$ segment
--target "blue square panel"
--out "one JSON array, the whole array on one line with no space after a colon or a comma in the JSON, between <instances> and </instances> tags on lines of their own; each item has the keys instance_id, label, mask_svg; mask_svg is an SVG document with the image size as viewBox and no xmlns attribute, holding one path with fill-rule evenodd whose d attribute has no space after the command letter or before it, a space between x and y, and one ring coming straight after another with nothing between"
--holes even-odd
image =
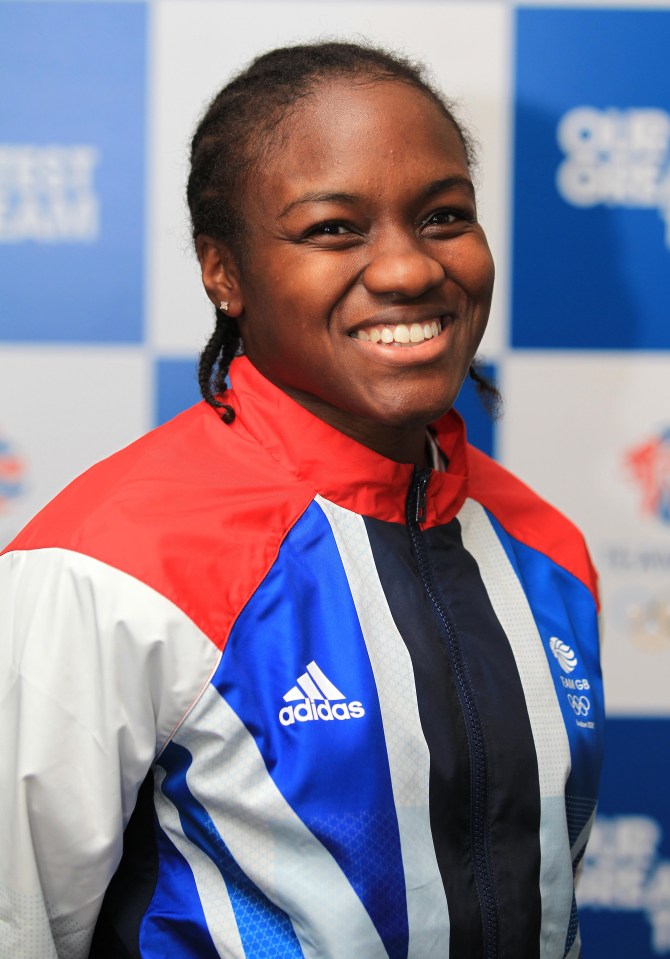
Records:
<instances>
[{"instance_id":1,"label":"blue square panel","mask_svg":"<svg viewBox=\"0 0 670 959\"><path fill-rule=\"evenodd\" d=\"M606 731L606 751L598 816L584 859L584 868L578 887L584 955L594 959L646 959L670 953L670 773L667 762L670 746L670 719L608 719Z\"/></svg>"},{"instance_id":2,"label":"blue square panel","mask_svg":"<svg viewBox=\"0 0 670 959\"><path fill-rule=\"evenodd\" d=\"M143 331L144 178L145 164L147 15L145 3L47 2L0 2L0 290L0 341L140 342Z\"/></svg>"},{"instance_id":3,"label":"blue square panel","mask_svg":"<svg viewBox=\"0 0 670 959\"><path fill-rule=\"evenodd\" d=\"M154 382L155 386L154 403L154 425L159 425L166 422L201 399L197 376L198 357L188 358L165 358L156 360Z\"/></svg>"},{"instance_id":4,"label":"blue square panel","mask_svg":"<svg viewBox=\"0 0 670 959\"><path fill-rule=\"evenodd\" d=\"M516 105L514 148L512 340L514 347L596 349L670 349L670 84L670 10L520 8L517 12Z\"/></svg>"}]
</instances>

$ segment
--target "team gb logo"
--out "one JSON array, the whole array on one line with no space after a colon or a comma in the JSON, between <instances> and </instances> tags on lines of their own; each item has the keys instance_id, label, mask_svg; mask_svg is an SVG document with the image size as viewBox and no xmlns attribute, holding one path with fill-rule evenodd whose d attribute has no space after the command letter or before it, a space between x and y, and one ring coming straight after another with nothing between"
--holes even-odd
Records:
<instances>
[{"instance_id":1,"label":"team gb logo","mask_svg":"<svg viewBox=\"0 0 670 959\"><path fill-rule=\"evenodd\" d=\"M550 648L562 669L567 673L571 673L576 667L578 662L575 654L571 647L556 637L551 637L549 641Z\"/></svg>"}]
</instances>

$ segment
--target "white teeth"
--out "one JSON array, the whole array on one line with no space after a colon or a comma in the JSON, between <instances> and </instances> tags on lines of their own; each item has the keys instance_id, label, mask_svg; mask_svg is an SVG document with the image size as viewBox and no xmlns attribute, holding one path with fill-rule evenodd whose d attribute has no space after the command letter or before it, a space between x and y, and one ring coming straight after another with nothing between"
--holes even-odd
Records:
<instances>
[{"instance_id":1,"label":"white teeth","mask_svg":"<svg viewBox=\"0 0 670 959\"><path fill-rule=\"evenodd\" d=\"M435 321L421 323L404 324L398 324L391 326L372 327L367 330L359 329L352 335L361 340L390 345L394 343L404 345L411 343L417 344L438 336L441 331L441 321Z\"/></svg>"}]
</instances>

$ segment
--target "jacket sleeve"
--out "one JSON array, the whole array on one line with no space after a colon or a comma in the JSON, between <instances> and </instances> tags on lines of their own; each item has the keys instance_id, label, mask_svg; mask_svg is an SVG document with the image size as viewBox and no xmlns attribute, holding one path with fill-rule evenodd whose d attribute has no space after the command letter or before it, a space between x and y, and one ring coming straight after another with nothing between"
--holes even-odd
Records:
<instances>
[{"instance_id":1,"label":"jacket sleeve","mask_svg":"<svg viewBox=\"0 0 670 959\"><path fill-rule=\"evenodd\" d=\"M218 651L174 604L141 582L90 557L70 551L51 548L9 553L0 557L0 798L0 955L21 959L86 957L102 899L121 856L123 831L135 804L137 792L155 756L195 700L215 665Z\"/></svg>"}]
</instances>

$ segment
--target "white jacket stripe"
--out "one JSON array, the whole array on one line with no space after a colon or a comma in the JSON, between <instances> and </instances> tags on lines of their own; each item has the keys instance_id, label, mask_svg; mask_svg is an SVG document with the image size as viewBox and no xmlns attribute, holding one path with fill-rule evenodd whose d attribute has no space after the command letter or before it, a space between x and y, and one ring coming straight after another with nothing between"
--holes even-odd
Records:
<instances>
[{"instance_id":1,"label":"white jacket stripe","mask_svg":"<svg viewBox=\"0 0 670 959\"><path fill-rule=\"evenodd\" d=\"M429 784L430 756L420 722L411 657L395 624L379 579L363 518L317 496L319 503L330 523L345 570L373 669L382 717L399 830L406 885L409 931L408 959L437 955L448 957L448 942L445 932L449 927L448 906L434 848L429 815Z\"/></svg>"},{"instance_id":2,"label":"white jacket stripe","mask_svg":"<svg viewBox=\"0 0 670 959\"><path fill-rule=\"evenodd\" d=\"M184 836L177 810L171 801L163 793L160 787L165 777L165 770L158 765L155 770L155 791L154 795L155 807L160 826L190 866L211 939L219 953L227 959L246 959L226 885L219 869L210 858Z\"/></svg>"},{"instance_id":3,"label":"white jacket stripe","mask_svg":"<svg viewBox=\"0 0 670 959\"><path fill-rule=\"evenodd\" d=\"M253 737L236 714L214 687L210 686L190 715L188 726L182 727L174 741L188 750L193 758L186 775L189 791L205 809L237 864L271 901L290 916L304 955L310 959L350 959L353 955L370 959L386 959L386 951L368 913L334 858L296 814L275 785Z\"/></svg>"},{"instance_id":4,"label":"white jacket stripe","mask_svg":"<svg viewBox=\"0 0 670 959\"><path fill-rule=\"evenodd\" d=\"M573 876L567 828L564 792L571 761L568 739L546 656L530 606L502 545L482 505L468 499L459 514L464 545L477 561L482 579L497 617L508 638L516 663L525 698L537 756L541 803L540 844L541 850L540 889L542 908L540 959L552 959L563 954L573 899Z\"/></svg>"}]
</instances>

